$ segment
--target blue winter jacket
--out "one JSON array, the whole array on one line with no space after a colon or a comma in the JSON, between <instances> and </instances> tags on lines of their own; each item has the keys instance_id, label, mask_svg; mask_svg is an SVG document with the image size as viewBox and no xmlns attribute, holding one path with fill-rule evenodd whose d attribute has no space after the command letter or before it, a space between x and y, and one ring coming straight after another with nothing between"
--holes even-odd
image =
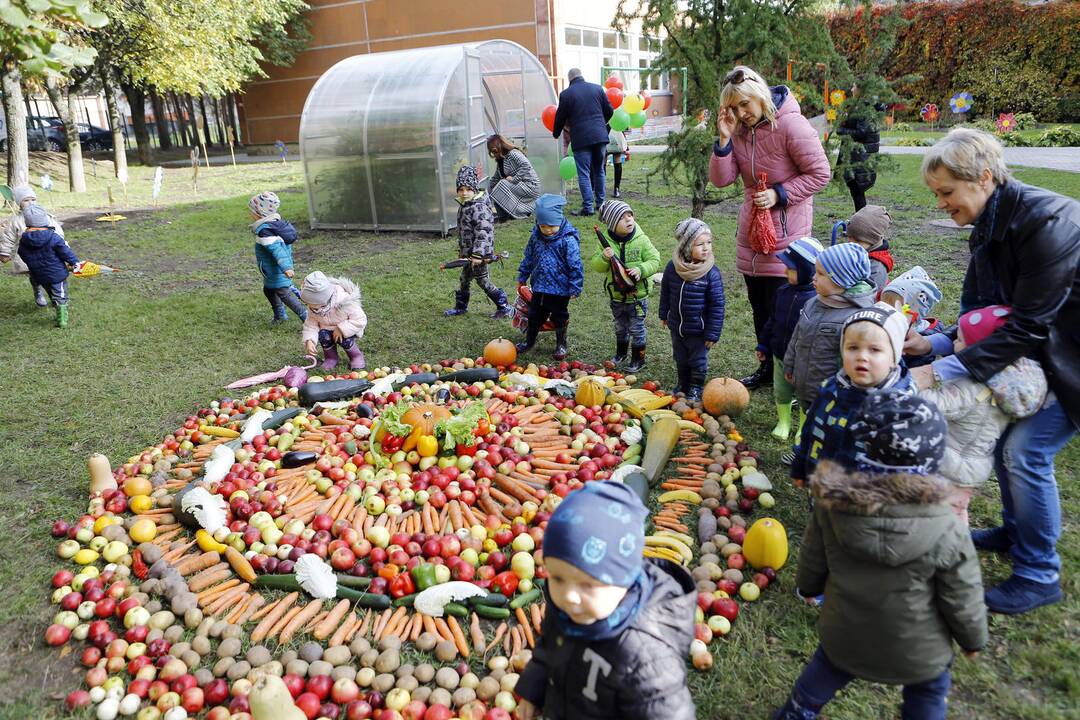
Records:
<instances>
[{"instance_id":1,"label":"blue winter jacket","mask_svg":"<svg viewBox=\"0 0 1080 720\"><path fill-rule=\"evenodd\" d=\"M821 388L807 414L807 419L794 454L791 470L791 478L809 480L820 460L831 460L849 468L854 468L857 448L848 427L861 415L862 405L871 391L854 386L842 370L822 383ZM901 365L899 378L888 390L914 394L915 389L907 369Z\"/></svg>"},{"instance_id":2,"label":"blue winter jacket","mask_svg":"<svg viewBox=\"0 0 1080 720\"><path fill-rule=\"evenodd\" d=\"M80 261L62 237L50 227L30 229L24 232L21 237L18 248L18 256L26 263L30 275L34 282L40 285L51 285L63 282L70 275L66 265L75 265Z\"/></svg>"},{"instance_id":3,"label":"blue winter jacket","mask_svg":"<svg viewBox=\"0 0 1080 720\"><path fill-rule=\"evenodd\" d=\"M773 312L763 329L757 350L771 354L775 357L782 359L800 318L801 309L816 293L812 282L801 285L784 284L776 293Z\"/></svg>"},{"instance_id":4,"label":"blue winter jacket","mask_svg":"<svg viewBox=\"0 0 1080 720\"><path fill-rule=\"evenodd\" d=\"M297 232L290 222L278 219L269 221L256 226L255 231L257 238L255 249L256 259L260 270L264 277L264 288L277 288L286 287L293 283L285 274L285 270L293 270L293 262L291 245L297 238Z\"/></svg>"},{"instance_id":5,"label":"blue winter jacket","mask_svg":"<svg viewBox=\"0 0 1080 720\"><path fill-rule=\"evenodd\" d=\"M534 292L566 296L579 296L583 287L584 272L580 252L580 238L577 229L568 221L564 219L558 231L551 236L545 236L535 225L518 270L518 282L529 283Z\"/></svg>"},{"instance_id":6,"label":"blue winter jacket","mask_svg":"<svg viewBox=\"0 0 1080 720\"><path fill-rule=\"evenodd\" d=\"M682 337L701 336L705 341L716 342L722 333L725 309L724 288L721 274L715 266L703 277L693 282L687 282L677 273L673 262L669 261L663 275L659 304L659 316L662 321L666 321L669 329Z\"/></svg>"},{"instance_id":7,"label":"blue winter jacket","mask_svg":"<svg viewBox=\"0 0 1080 720\"><path fill-rule=\"evenodd\" d=\"M589 146L597 144L608 145L609 135L607 124L614 111L603 88L596 84L586 82L583 78L579 77L570 82L569 86L560 93L553 128L553 137L559 139L565 126L569 126L572 147L576 150L584 150Z\"/></svg>"}]
</instances>

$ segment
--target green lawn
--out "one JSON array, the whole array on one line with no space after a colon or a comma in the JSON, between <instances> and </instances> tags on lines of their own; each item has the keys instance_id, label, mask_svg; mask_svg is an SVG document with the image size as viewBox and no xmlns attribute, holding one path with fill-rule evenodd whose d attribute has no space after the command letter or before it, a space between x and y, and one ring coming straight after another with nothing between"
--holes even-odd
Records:
<instances>
[{"instance_id":1,"label":"green lawn","mask_svg":"<svg viewBox=\"0 0 1080 720\"><path fill-rule=\"evenodd\" d=\"M924 124L912 123L912 131L900 131L888 130L880 132L882 140L894 141L903 139L916 138L935 140L942 138L947 134L948 130L932 130ZM1037 127L1016 131L1018 135L1032 141L1038 138L1048 129L1059 127L1067 127L1080 133L1080 123L1051 123L1049 124L1042 124Z\"/></svg>"},{"instance_id":2,"label":"green lawn","mask_svg":"<svg viewBox=\"0 0 1080 720\"><path fill-rule=\"evenodd\" d=\"M54 517L74 518L86 507L86 456L100 450L117 463L170 433L188 413L220 396L230 381L299 360L299 324L272 327L252 254L246 200L257 190L274 189L283 199L282 214L301 228L295 251L299 274L318 269L355 278L361 286L370 323L362 345L370 365L385 365L478 354L488 338L515 334L506 322L491 321L487 299L474 295L471 315L454 320L442 318L458 279L437 271L437 261L455 257L456 240L420 235L309 231L300 165L271 164L201 170L199 195L191 193L191 170L166 170L160 209L149 210L151 168L132 168L127 206L118 188L113 192L129 219L112 225L92 221L105 206L105 164L81 198L58 190L40 199L68 221L68 239L80 257L123 268L121 275L71 281L71 328L54 330L51 311L36 309L26 279L0 272L0 299L6 314L0 329L0 359L8 401L0 414L1 522L7 529L0 541L0 585L8 594L0 612L0 718L50 718L59 715L61 697L80 683L81 674L73 661L41 646L42 631L49 621L48 580L58 565L48 529ZM1064 517L1065 602L1020 618L991 618L991 644L977 660L956 660L952 718L1076 718L1080 700L1080 589L1074 570L1080 565L1080 541L1075 532L1080 510L1080 442L1058 457ZM742 613L731 635L713 645L717 662L709 675L691 674L701 718L761 718L780 703L815 646L815 613L799 603L792 593L797 550L781 574L781 585ZM938 216L917 173L918 158L897 157L870 196L890 208L894 222L893 250L901 269L920 263L937 279L947 299L937 314L954 318L967 251L964 235L934 230L926 221ZM715 231L717 259L728 285L725 335L711 353L711 373L739 377L754 366L752 328L742 280L734 271L735 203L710 207L707 218ZM778 482L776 515L786 524L796 547L805 521L806 499L783 481L779 444L768 435L775 416L770 395L759 392L738 427L766 456L766 469ZM646 198L641 157L626 166L625 197L665 257L673 250L672 229L689 210L680 193L652 178ZM571 306L571 351L575 357L598 362L613 349L610 319L598 276L589 275L583 296ZM899 690L857 682L828 708L828 718L898 718ZM497 245L511 252L511 262L493 266L494 281L510 289L530 226L522 222L498 227ZM832 186L817 198L815 233L827 239L832 223L852 212L847 192ZM648 376L671 384L670 344L652 313ZM1019 178L1080 198L1080 174L1020 169ZM986 487L972 504L976 525L994 522L998 508L996 487ZM990 584L1005 578L1008 564L986 556L983 571ZM587 249L592 252L591 222L575 218ZM531 357L547 358L553 339L546 333ZM54 161L46 170L62 185L63 166Z\"/></svg>"}]
</instances>

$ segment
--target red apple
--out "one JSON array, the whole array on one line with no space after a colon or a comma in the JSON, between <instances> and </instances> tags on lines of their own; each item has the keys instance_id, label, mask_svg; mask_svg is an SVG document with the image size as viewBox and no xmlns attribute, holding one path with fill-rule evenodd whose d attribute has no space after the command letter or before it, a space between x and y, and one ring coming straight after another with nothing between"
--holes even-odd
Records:
<instances>
[{"instance_id":1,"label":"red apple","mask_svg":"<svg viewBox=\"0 0 1080 720\"><path fill-rule=\"evenodd\" d=\"M318 696L310 692L305 692L295 699L294 703L306 716L310 720L314 720L318 715L321 704Z\"/></svg>"},{"instance_id":2,"label":"red apple","mask_svg":"<svg viewBox=\"0 0 1080 720\"><path fill-rule=\"evenodd\" d=\"M349 570L355 564L357 560L355 553L347 547L340 547L335 550L331 556L330 561L331 566L337 571L342 572Z\"/></svg>"},{"instance_id":3,"label":"red apple","mask_svg":"<svg viewBox=\"0 0 1080 720\"><path fill-rule=\"evenodd\" d=\"M713 615L720 615L724 617L730 622L734 622L737 616L739 611L738 603L732 598L718 598L713 602L711 610Z\"/></svg>"},{"instance_id":4,"label":"red apple","mask_svg":"<svg viewBox=\"0 0 1080 720\"><path fill-rule=\"evenodd\" d=\"M726 561L728 568L740 570L744 568L746 563L743 555L739 553L735 553L727 557Z\"/></svg>"},{"instance_id":5,"label":"red apple","mask_svg":"<svg viewBox=\"0 0 1080 720\"><path fill-rule=\"evenodd\" d=\"M330 691L333 685L333 680L327 675L317 675L308 678L305 685L306 692L313 694L317 697L320 703L329 697Z\"/></svg>"},{"instance_id":6,"label":"red apple","mask_svg":"<svg viewBox=\"0 0 1080 720\"><path fill-rule=\"evenodd\" d=\"M205 703L211 705L219 705L225 702L229 696L229 688L227 680L223 678L217 678L208 683L203 689Z\"/></svg>"},{"instance_id":7,"label":"red apple","mask_svg":"<svg viewBox=\"0 0 1080 720\"><path fill-rule=\"evenodd\" d=\"M348 704L345 710L347 720L367 720L372 717L373 710L372 706L367 702L362 700L356 700Z\"/></svg>"},{"instance_id":8,"label":"red apple","mask_svg":"<svg viewBox=\"0 0 1080 720\"><path fill-rule=\"evenodd\" d=\"M181 693L181 705L189 714L193 716L201 711L204 705L204 691L198 687L189 687Z\"/></svg>"},{"instance_id":9,"label":"red apple","mask_svg":"<svg viewBox=\"0 0 1080 720\"><path fill-rule=\"evenodd\" d=\"M333 701L340 705L345 705L355 700L359 697L360 693L359 687L352 679L343 677L337 680L331 687L330 696Z\"/></svg>"}]
</instances>

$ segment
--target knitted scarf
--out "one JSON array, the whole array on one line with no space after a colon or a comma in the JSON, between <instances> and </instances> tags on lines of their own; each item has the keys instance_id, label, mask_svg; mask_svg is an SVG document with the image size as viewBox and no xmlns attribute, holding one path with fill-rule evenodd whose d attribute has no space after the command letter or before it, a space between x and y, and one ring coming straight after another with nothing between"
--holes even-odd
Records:
<instances>
[{"instance_id":1,"label":"knitted scarf","mask_svg":"<svg viewBox=\"0 0 1080 720\"><path fill-rule=\"evenodd\" d=\"M558 625L567 636L589 642L607 640L620 634L630 627L651 595L653 586L652 578L643 569L628 590L622 601L608 617L587 625L581 625L576 623L553 603L548 606L555 610L555 615Z\"/></svg>"},{"instance_id":2,"label":"knitted scarf","mask_svg":"<svg viewBox=\"0 0 1080 720\"><path fill-rule=\"evenodd\" d=\"M692 282L700 279L710 272L715 265L712 250L710 245L706 258L700 262L687 261L683 259L677 249L673 255L672 262L677 273L685 282Z\"/></svg>"}]
</instances>

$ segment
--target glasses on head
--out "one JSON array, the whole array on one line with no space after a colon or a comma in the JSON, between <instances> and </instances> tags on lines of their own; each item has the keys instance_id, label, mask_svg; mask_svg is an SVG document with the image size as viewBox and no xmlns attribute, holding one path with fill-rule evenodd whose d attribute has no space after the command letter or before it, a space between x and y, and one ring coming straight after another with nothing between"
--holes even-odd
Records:
<instances>
[{"instance_id":1,"label":"glasses on head","mask_svg":"<svg viewBox=\"0 0 1080 720\"><path fill-rule=\"evenodd\" d=\"M749 75L742 69L736 69L729 73L725 78L725 84L737 85L742 83L745 81L754 81L754 78Z\"/></svg>"}]
</instances>

